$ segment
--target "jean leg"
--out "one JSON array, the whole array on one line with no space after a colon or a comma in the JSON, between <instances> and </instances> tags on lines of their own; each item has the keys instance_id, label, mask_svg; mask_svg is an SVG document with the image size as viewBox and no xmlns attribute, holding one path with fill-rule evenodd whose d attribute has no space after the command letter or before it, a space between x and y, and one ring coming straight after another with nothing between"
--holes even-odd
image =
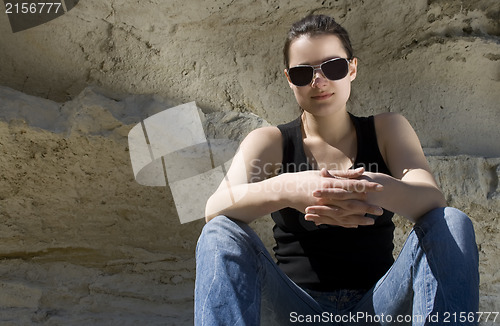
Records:
<instances>
[{"instance_id":1,"label":"jean leg","mask_svg":"<svg viewBox=\"0 0 500 326\"><path fill-rule=\"evenodd\" d=\"M479 302L479 277L478 266L479 262L478 253L473 226L469 218L463 212L449 207L436 209L423 216L416 224L414 228L426 258L425 263L417 266L415 270L414 290L415 294L413 302L414 313L425 314L431 317L427 324L432 324L433 320L441 325L448 316L449 325L473 325L478 324L467 317L474 316L478 310ZM468 318L461 319L464 315Z\"/></svg>"},{"instance_id":2,"label":"jean leg","mask_svg":"<svg viewBox=\"0 0 500 326\"><path fill-rule=\"evenodd\" d=\"M408 238L398 258L391 268L358 305L354 310L370 316L377 315L379 322L364 323L368 325L417 325L444 324L444 318L449 317L446 325L477 325L469 320L459 320L460 312L464 315L473 314L478 310L479 293L478 253L472 223L466 215L457 209L447 207L434 209L420 218ZM395 318L404 318L399 323Z\"/></svg>"},{"instance_id":3,"label":"jean leg","mask_svg":"<svg viewBox=\"0 0 500 326\"><path fill-rule=\"evenodd\" d=\"M321 307L308 294L290 280L279 268L272 259L262 242L251 228L246 224L232 220L224 216L218 216L205 225L197 245L196 260L195 305L195 325L259 325L262 311L268 324L284 325L290 323L291 313L302 314L321 314Z\"/></svg>"},{"instance_id":4,"label":"jean leg","mask_svg":"<svg viewBox=\"0 0 500 326\"><path fill-rule=\"evenodd\" d=\"M412 231L405 243L397 259L385 275L377 282L373 288L368 291L360 302L353 308L352 313L359 317L345 325L412 325L411 321L409 322L400 321L396 322L397 316L412 316L413 282L412 267L414 263L419 246L417 238Z\"/></svg>"}]
</instances>

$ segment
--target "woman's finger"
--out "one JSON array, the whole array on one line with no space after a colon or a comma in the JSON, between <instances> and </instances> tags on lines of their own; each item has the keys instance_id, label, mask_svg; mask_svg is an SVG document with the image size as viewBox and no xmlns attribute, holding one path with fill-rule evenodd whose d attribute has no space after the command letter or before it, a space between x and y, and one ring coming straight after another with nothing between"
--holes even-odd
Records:
<instances>
[{"instance_id":1,"label":"woman's finger","mask_svg":"<svg viewBox=\"0 0 500 326\"><path fill-rule=\"evenodd\" d=\"M318 191L325 189L334 188L338 188L343 189L349 191L358 192L362 192L383 191L383 186L378 183L365 180L348 179L328 178L322 178L321 183L321 187Z\"/></svg>"},{"instance_id":2,"label":"woman's finger","mask_svg":"<svg viewBox=\"0 0 500 326\"><path fill-rule=\"evenodd\" d=\"M356 169L340 170L327 170L325 169L328 176L332 177L352 179L358 178L364 174L365 170L363 167L361 167Z\"/></svg>"},{"instance_id":3,"label":"woman's finger","mask_svg":"<svg viewBox=\"0 0 500 326\"><path fill-rule=\"evenodd\" d=\"M357 214L361 215L368 214L376 215L378 216L383 214L383 209L380 207L375 205L369 204L362 200L336 200L321 198L322 199L317 201L319 205L310 206L306 208L306 213L311 211L327 213L334 214L337 216L344 216L348 215Z\"/></svg>"},{"instance_id":4,"label":"woman's finger","mask_svg":"<svg viewBox=\"0 0 500 326\"><path fill-rule=\"evenodd\" d=\"M316 214L305 214L305 220L314 222L317 225L325 224L326 225L333 225L351 228L360 226L369 225L373 225L375 220L359 215L350 215L339 218L333 218L329 216Z\"/></svg>"},{"instance_id":5,"label":"woman's finger","mask_svg":"<svg viewBox=\"0 0 500 326\"><path fill-rule=\"evenodd\" d=\"M360 225L371 225L375 222L372 218L366 217L365 218L364 213L358 214L346 211L342 208L334 206L315 206L306 208L306 214L305 216L306 220L311 220L315 222L320 224L343 225L351 224Z\"/></svg>"},{"instance_id":6,"label":"woman's finger","mask_svg":"<svg viewBox=\"0 0 500 326\"><path fill-rule=\"evenodd\" d=\"M366 200L367 197L366 192L354 192L339 188L327 188L314 191L313 194L314 197L318 198L321 204L326 204L333 201L338 200Z\"/></svg>"}]
</instances>

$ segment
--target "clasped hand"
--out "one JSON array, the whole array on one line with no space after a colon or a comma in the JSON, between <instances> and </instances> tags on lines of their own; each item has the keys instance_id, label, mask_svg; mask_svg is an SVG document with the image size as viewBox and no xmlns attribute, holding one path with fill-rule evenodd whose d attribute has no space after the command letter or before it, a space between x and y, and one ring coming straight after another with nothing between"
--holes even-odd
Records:
<instances>
[{"instance_id":1,"label":"clasped hand","mask_svg":"<svg viewBox=\"0 0 500 326\"><path fill-rule=\"evenodd\" d=\"M378 216L383 214L382 208L367 202L367 193L382 191L384 187L380 184L363 179L364 168L359 168L355 170L341 171L330 171L323 169L319 172L320 176L320 187L312 192L312 197L308 196L311 200L304 210L306 220L312 221L317 225L323 224L334 225L350 228L355 228L361 225L370 225L374 224L374 219L365 216L366 213Z\"/></svg>"}]
</instances>

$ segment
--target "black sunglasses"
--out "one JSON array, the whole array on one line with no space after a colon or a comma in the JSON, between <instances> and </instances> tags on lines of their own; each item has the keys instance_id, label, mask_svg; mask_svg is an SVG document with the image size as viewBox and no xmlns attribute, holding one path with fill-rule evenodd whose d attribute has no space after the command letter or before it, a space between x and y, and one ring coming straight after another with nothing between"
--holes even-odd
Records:
<instances>
[{"instance_id":1,"label":"black sunglasses","mask_svg":"<svg viewBox=\"0 0 500 326\"><path fill-rule=\"evenodd\" d=\"M349 64L350 60L343 58L336 58L325 61L319 65L300 65L289 68L287 70L288 75L290 82L296 86L305 86L311 83L313 79L316 70L320 70L327 79L332 80L338 80L344 78L348 74L349 68Z\"/></svg>"}]
</instances>

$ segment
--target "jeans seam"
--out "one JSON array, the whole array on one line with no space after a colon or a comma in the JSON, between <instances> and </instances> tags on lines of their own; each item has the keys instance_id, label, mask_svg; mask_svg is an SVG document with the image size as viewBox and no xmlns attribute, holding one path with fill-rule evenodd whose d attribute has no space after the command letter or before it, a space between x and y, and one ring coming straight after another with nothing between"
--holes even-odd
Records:
<instances>
[{"instance_id":1,"label":"jeans seam","mask_svg":"<svg viewBox=\"0 0 500 326\"><path fill-rule=\"evenodd\" d=\"M202 307L202 319L205 315L205 313L204 313L206 306L206 302L208 301L209 295L209 294L216 279L217 273L217 269L214 269L214 274L212 280L208 289L206 293L207 293L206 297L204 300ZM215 245L216 246L212 265L214 265L215 261L219 254L219 249L218 242L216 242ZM201 320L201 325L204 325L204 319Z\"/></svg>"},{"instance_id":2,"label":"jeans seam","mask_svg":"<svg viewBox=\"0 0 500 326\"><path fill-rule=\"evenodd\" d=\"M424 255L426 261L424 275L424 279L425 285L424 287L426 316L431 313L434 307L429 304L435 301L437 293L437 288L435 293L432 297L429 286L430 283L428 279L431 274L433 275L436 280L440 279L439 275L434 275L430 266L430 260L431 254L426 249L424 245L424 239L426 235L424 228L419 228L422 235L422 240L419 239L419 244L422 251ZM434 300L430 299L434 296Z\"/></svg>"},{"instance_id":3,"label":"jeans seam","mask_svg":"<svg viewBox=\"0 0 500 326\"><path fill-rule=\"evenodd\" d=\"M375 292L387 278L390 272L393 268L395 264L395 263L399 258L401 254L401 253L407 244L410 240L411 236L411 233L413 233L416 231L412 230L406 239L404 244L403 244L402 248L399 253L394 262L389 269L384 275L375 285L373 289L373 292ZM414 251L413 250L412 253L414 256ZM413 260L414 262L414 257L413 255Z\"/></svg>"},{"instance_id":4,"label":"jeans seam","mask_svg":"<svg viewBox=\"0 0 500 326\"><path fill-rule=\"evenodd\" d=\"M250 308L254 306L257 302L257 297L262 297L258 295L259 291L254 291L254 296L252 300L252 304L249 305L246 310L242 312L240 318L234 323L237 323L245 316L246 312L250 310ZM260 263L257 270L257 275L259 275L259 278L256 278L256 283L259 283L259 279L261 282L261 276L263 268L262 267L262 263ZM257 250L259 251L255 252L257 260L260 260L259 257L262 253L262 252L261 248ZM261 291L261 284L260 284L259 287ZM255 287L257 287L257 284L254 284ZM245 233L249 235L246 231ZM260 317L260 313L259 311L259 315ZM254 247L253 244L252 247Z\"/></svg>"},{"instance_id":5,"label":"jeans seam","mask_svg":"<svg viewBox=\"0 0 500 326\"><path fill-rule=\"evenodd\" d=\"M425 267L424 274L424 283L425 281L424 289L425 309L425 316L427 317L428 315L431 311L430 303L433 299L430 299L430 288L429 279L428 281L430 269L427 262L424 267ZM426 254L426 258L427 260L427 256Z\"/></svg>"},{"instance_id":6,"label":"jeans seam","mask_svg":"<svg viewBox=\"0 0 500 326\"><path fill-rule=\"evenodd\" d=\"M271 255L263 245L262 241L255 233L250 227L251 232L252 231L256 238L249 232L240 226L240 230L241 228L251 239L250 243L258 258L261 254L265 258L266 262L270 264L275 271L286 285L286 286L294 292L302 302L314 310L316 310L315 307L311 306L308 302L303 300L301 290L308 296L307 292L303 291L300 287L288 278L281 270L275 261L271 257Z\"/></svg>"}]
</instances>

